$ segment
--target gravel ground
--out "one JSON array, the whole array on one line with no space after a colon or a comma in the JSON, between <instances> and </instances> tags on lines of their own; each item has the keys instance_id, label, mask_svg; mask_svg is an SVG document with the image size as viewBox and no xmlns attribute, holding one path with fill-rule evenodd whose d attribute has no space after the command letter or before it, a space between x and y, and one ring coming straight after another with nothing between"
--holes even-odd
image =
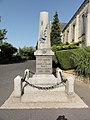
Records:
<instances>
[{"instance_id":1,"label":"gravel ground","mask_svg":"<svg viewBox=\"0 0 90 120\"><path fill-rule=\"evenodd\" d=\"M0 120L55 120L61 115L65 115L65 117L69 120L90 120L90 108L86 109L84 108L82 109L30 109L26 110L24 109L10 110L4 109L6 110L0 110ZM24 70L28 68L34 72L35 72L35 61L28 61L26 62L17 64L1 65L0 66L0 107L4 102L8 97L9 97L13 90L13 81L15 77L19 74L19 75L23 76L23 74ZM90 85L87 85L81 82L76 82L75 85L75 90L78 95L83 99L86 104L90 107Z\"/></svg>"}]
</instances>

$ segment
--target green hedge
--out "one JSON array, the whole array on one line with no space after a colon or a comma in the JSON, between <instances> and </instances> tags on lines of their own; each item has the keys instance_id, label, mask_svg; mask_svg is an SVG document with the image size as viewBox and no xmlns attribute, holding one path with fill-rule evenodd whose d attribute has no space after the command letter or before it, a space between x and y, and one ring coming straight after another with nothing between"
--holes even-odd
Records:
<instances>
[{"instance_id":1,"label":"green hedge","mask_svg":"<svg viewBox=\"0 0 90 120\"><path fill-rule=\"evenodd\" d=\"M90 46L88 47L84 47L76 49L67 50L63 50L57 51L56 50L55 59L52 60L56 61L56 57L58 62L57 64L61 67L59 68L66 70L71 69L75 69L76 71L79 75L83 75L85 77L90 77Z\"/></svg>"},{"instance_id":2,"label":"green hedge","mask_svg":"<svg viewBox=\"0 0 90 120\"><path fill-rule=\"evenodd\" d=\"M79 46L72 44L68 44L70 45L62 45L58 46L54 45L52 46L52 50L55 52L61 50L66 50L75 49L79 48Z\"/></svg>"},{"instance_id":3,"label":"green hedge","mask_svg":"<svg viewBox=\"0 0 90 120\"><path fill-rule=\"evenodd\" d=\"M61 68L62 69L66 69L64 70L71 69L72 69L76 67L77 65L74 61L74 59L72 59L74 55L74 58L76 54L80 54L79 55L83 54L82 48L77 48L79 49L65 50L57 51L56 53L56 57L59 65Z\"/></svg>"},{"instance_id":4,"label":"green hedge","mask_svg":"<svg viewBox=\"0 0 90 120\"><path fill-rule=\"evenodd\" d=\"M73 43L69 43L58 45L54 45L53 44L52 49L55 53L56 51L65 50L76 49L80 48L80 46L83 42L84 41L80 41L78 42Z\"/></svg>"},{"instance_id":5,"label":"green hedge","mask_svg":"<svg viewBox=\"0 0 90 120\"><path fill-rule=\"evenodd\" d=\"M72 57L73 62L76 66L76 71L79 75L83 75L85 77L90 77L90 47L86 47L82 48L80 52L83 52L80 54L81 53L77 54L79 53L74 53Z\"/></svg>"},{"instance_id":6,"label":"green hedge","mask_svg":"<svg viewBox=\"0 0 90 120\"><path fill-rule=\"evenodd\" d=\"M63 69L71 69L72 67L70 63L70 57L72 52L69 50L65 51L67 50L63 51L57 51L56 54L57 59L59 64L62 70Z\"/></svg>"}]
</instances>

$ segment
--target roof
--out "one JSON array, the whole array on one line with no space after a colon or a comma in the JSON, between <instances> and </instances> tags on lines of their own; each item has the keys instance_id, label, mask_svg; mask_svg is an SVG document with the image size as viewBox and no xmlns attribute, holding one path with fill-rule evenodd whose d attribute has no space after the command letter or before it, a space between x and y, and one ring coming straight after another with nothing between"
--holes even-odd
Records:
<instances>
[{"instance_id":1,"label":"roof","mask_svg":"<svg viewBox=\"0 0 90 120\"><path fill-rule=\"evenodd\" d=\"M64 29L67 24L68 23L60 23L60 27L61 31Z\"/></svg>"}]
</instances>

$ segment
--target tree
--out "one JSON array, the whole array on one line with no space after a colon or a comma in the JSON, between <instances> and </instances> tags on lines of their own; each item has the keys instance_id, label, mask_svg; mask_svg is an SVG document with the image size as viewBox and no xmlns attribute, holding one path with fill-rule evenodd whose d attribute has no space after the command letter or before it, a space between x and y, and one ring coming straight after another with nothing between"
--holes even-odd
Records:
<instances>
[{"instance_id":1,"label":"tree","mask_svg":"<svg viewBox=\"0 0 90 120\"><path fill-rule=\"evenodd\" d=\"M21 57L26 59L27 60L34 60L35 59L34 52L35 51L33 47L25 47L23 48L19 48L19 54Z\"/></svg>"},{"instance_id":2,"label":"tree","mask_svg":"<svg viewBox=\"0 0 90 120\"><path fill-rule=\"evenodd\" d=\"M15 53L16 55L17 52L17 48L13 47L11 44L7 43L3 42L5 43L0 43L0 63L8 63L12 62L12 59Z\"/></svg>"},{"instance_id":3,"label":"tree","mask_svg":"<svg viewBox=\"0 0 90 120\"><path fill-rule=\"evenodd\" d=\"M23 60L21 58L18 54L17 56L17 48L13 47L10 43L4 42L3 42L6 38L7 40L6 36L7 30L5 29L0 29L0 64L4 64L8 63L19 62ZM0 17L0 23L1 21L1 15Z\"/></svg>"},{"instance_id":4,"label":"tree","mask_svg":"<svg viewBox=\"0 0 90 120\"><path fill-rule=\"evenodd\" d=\"M51 46L56 45L60 45L62 43L61 40L61 34L60 25L58 17L58 13L56 11L55 13L52 24L51 25L51 31L50 36L51 42Z\"/></svg>"},{"instance_id":5,"label":"tree","mask_svg":"<svg viewBox=\"0 0 90 120\"><path fill-rule=\"evenodd\" d=\"M6 36L7 30L5 29L0 29L0 41L2 44L3 40L8 39L4 36Z\"/></svg>"}]
</instances>

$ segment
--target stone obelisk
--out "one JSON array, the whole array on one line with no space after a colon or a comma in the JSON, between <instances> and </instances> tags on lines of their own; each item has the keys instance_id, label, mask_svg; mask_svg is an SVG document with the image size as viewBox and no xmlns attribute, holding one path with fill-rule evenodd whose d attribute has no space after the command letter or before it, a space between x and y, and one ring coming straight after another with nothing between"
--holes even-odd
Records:
<instances>
[{"instance_id":1,"label":"stone obelisk","mask_svg":"<svg viewBox=\"0 0 90 120\"><path fill-rule=\"evenodd\" d=\"M52 56L54 55L54 51L53 53L51 49L50 36L50 25L48 12L40 12L40 18L39 27L38 42L38 50L36 50L34 54L36 57L36 74L52 74Z\"/></svg>"}]
</instances>

